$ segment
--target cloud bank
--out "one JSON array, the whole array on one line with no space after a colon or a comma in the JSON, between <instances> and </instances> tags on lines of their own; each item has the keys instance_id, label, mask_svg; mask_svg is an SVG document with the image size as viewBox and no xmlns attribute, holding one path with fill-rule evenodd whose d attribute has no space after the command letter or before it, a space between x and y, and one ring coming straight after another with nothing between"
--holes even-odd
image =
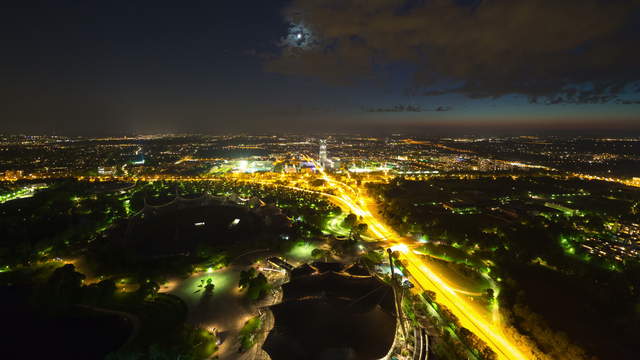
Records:
<instances>
[{"instance_id":1,"label":"cloud bank","mask_svg":"<svg viewBox=\"0 0 640 360\"><path fill-rule=\"evenodd\" d=\"M304 28L297 28L294 40L302 41L313 36L313 46L288 46L282 43L281 54L266 63L267 69L274 72L320 78L328 82L344 84L375 77L377 66L391 64L408 64L418 68L409 87L422 90L420 94L428 96L457 93L473 98L496 98L509 94L520 94L537 103L594 103L615 102L621 92L637 92L640 79L640 48L637 44L640 31L640 2L632 0L428 0L400 1L378 0L294 0L283 14L293 24L304 24ZM442 84L460 84L454 87L447 87Z\"/></svg>"},{"instance_id":2,"label":"cloud bank","mask_svg":"<svg viewBox=\"0 0 640 360\"><path fill-rule=\"evenodd\" d=\"M448 106L438 106L434 108L422 108L421 106L411 105L395 105L391 107L366 108L361 108L366 112L389 113L415 112L429 112L427 111L443 112L452 110L452 107Z\"/></svg>"}]
</instances>

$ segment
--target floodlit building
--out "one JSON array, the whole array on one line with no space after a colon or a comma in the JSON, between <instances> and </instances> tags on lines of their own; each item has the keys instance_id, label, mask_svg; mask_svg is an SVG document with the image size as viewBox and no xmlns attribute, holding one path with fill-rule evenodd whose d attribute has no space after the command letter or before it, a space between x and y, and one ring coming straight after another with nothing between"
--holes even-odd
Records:
<instances>
[{"instance_id":1,"label":"floodlit building","mask_svg":"<svg viewBox=\"0 0 640 360\"><path fill-rule=\"evenodd\" d=\"M319 162L322 167L326 167L327 165L327 147L326 140L322 139L324 140L320 140L319 155Z\"/></svg>"},{"instance_id":2,"label":"floodlit building","mask_svg":"<svg viewBox=\"0 0 640 360\"><path fill-rule=\"evenodd\" d=\"M111 176L115 174L116 170L116 168L112 166L113 167L98 167L98 174L100 175Z\"/></svg>"},{"instance_id":3,"label":"floodlit building","mask_svg":"<svg viewBox=\"0 0 640 360\"><path fill-rule=\"evenodd\" d=\"M328 158L327 153L327 144L326 140L322 139L324 140L320 140L319 153L319 159L318 161L321 167L325 169L329 169L333 168L333 164L334 165L332 160Z\"/></svg>"},{"instance_id":4,"label":"floodlit building","mask_svg":"<svg viewBox=\"0 0 640 360\"><path fill-rule=\"evenodd\" d=\"M23 171L21 170L7 170L5 173L5 178L10 179L19 179L23 177Z\"/></svg>"},{"instance_id":5,"label":"floodlit building","mask_svg":"<svg viewBox=\"0 0 640 360\"><path fill-rule=\"evenodd\" d=\"M145 159L143 154L139 153L135 155L131 161L131 164L136 165L141 165L145 164Z\"/></svg>"}]
</instances>

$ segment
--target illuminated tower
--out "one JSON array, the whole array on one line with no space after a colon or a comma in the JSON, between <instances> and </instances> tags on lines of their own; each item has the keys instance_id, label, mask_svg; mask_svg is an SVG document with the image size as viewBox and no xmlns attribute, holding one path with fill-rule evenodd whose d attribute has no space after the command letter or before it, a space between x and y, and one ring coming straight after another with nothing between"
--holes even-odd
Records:
<instances>
[{"instance_id":1,"label":"illuminated tower","mask_svg":"<svg viewBox=\"0 0 640 360\"><path fill-rule=\"evenodd\" d=\"M327 166L327 149L326 140L320 140L319 155L319 162L320 164L323 168Z\"/></svg>"}]
</instances>

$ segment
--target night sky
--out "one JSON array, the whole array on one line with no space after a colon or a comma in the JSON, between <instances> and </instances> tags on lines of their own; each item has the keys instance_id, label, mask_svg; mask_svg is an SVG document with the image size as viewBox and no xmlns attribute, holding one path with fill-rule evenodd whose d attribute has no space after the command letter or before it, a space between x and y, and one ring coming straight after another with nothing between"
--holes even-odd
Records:
<instances>
[{"instance_id":1,"label":"night sky","mask_svg":"<svg viewBox=\"0 0 640 360\"><path fill-rule=\"evenodd\" d=\"M5 1L0 9L0 98L0 132L9 133L89 135L176 132L215 134L236 131L274 132L329 131L387 131L405 130L430 132L543 131L614 131L629 133L640 130L640 1L632 0L342 0L168 1L70 0L32 1Z\"/></svg>"}]
</instances>

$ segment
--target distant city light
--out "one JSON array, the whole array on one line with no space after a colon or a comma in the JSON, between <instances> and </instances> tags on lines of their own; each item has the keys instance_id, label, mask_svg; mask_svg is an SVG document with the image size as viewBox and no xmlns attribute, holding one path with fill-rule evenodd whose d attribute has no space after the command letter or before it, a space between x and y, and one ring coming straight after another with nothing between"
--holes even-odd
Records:
<instances>
[{"instance_id":1,"label":"distant city light","mask_svg":"<svg viewBox=\"0 0 640 360\"><path fill-rule=\"evenodd\" d=\"M249 165L249 162L246 160L242 160L238 162L238 170L242 171L243 172L247 170Z\"/></svg>"}]
</instances>

